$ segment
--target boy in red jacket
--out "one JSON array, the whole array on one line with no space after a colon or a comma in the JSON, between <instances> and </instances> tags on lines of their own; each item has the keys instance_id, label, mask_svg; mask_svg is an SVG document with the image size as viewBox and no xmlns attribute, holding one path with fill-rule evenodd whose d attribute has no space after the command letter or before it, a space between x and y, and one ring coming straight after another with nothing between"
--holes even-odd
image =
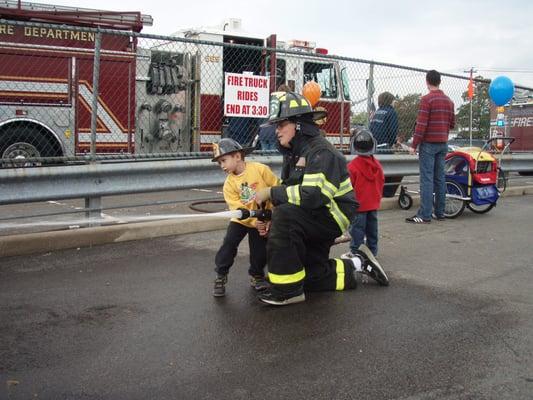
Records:
<instances>
[{"instance_id":1,"label":"boy in red jacket","mask_svg":"<svg viewBox=\"0 0 533 400\"><path fill-rule=\"evenodd\" d=\"M375 151L376 145L375 141L370 131L366 130L361 130L355 137L353 143L353 149L357 155L348 165L348 170L353 187L358 201L360 205L349 229L351 237L350 252L343 255L342 258L352 258L359 246L365 242L366 235L366 245L376 257L378 250L378 227L377 210L379 209L383 191L384 183L384 175L382 167L380 163L373 155Z\"/></svg>"}]
</instances>

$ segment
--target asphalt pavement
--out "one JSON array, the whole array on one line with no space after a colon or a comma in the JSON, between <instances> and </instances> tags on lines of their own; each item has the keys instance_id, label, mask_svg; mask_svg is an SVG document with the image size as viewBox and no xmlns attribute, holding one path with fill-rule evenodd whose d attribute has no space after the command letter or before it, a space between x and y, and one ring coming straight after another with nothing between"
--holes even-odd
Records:
<instances>
[{"instance_id":1,"label":"asphalt pavement","mask_svg":"<svg viewBox=\"0 0 533 400\"><path fill-rule=\"evenodd\" d=\"M350 292L310 293L305 303L279 308L259 304L247 281L247 247L245 241L230 276L225 299L212 298L213 259L225 231L216 231L119 243L26 256L0 258L0 399L432 399L532 399L533 389L533 196L507 197L485 216L466 211L460 218L422 226L403 223L414 211L380 211L380 260L391 277L391 286L384 288L370 281ZM335 246L331 254L338 255L347 250L347 244Z\"/></svg>"}]
</instances>

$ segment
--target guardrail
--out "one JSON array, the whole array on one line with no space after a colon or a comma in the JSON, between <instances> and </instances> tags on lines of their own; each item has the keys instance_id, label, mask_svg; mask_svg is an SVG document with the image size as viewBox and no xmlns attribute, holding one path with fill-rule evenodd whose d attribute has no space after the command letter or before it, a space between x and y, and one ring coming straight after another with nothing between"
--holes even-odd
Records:
<instances>
[{"instance_id":1,"label":"guardrail","mask_svg":"<svg viewBox=\"0 0 533 400\"><path fill-rule=\"evenodd\" d=\"M27 168L0 169L0 205L64 199L85 198L87 206L92 209L98 208L101 198L107 196L219 186L224 182L225 175L216 164L207 159L191 159L187 160L176 160L118 163L109 163L82 165ZM385 176L407 176L418 175L418 157L407 155L378 155L377 157L383 165ZM504 156L502 164L504 170L518 172L533 171L533 154L513 154ZM278 173L282 163L282 156L257 156L248 158L268 165ZM354 156L346 156L349 161Z\"/></svg>"}]
</instances>

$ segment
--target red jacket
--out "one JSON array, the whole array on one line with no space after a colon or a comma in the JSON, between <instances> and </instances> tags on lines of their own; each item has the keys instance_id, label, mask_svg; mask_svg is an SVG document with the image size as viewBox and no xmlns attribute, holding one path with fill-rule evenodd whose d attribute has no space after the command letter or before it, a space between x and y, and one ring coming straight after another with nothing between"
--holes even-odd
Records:
<instances>
[{"instance_id":1,"label":"red jacket","mask_svg":"<svg viewBox=\"0 0 533 400\"><path fill-rule=\"evenodd\" d=\"M350 175L350 179L355 191L357 201L361 204L357 211L361 212L377 210L379 209L383 191L384 183L384 175L382 167L379 161L372 156L356 156L348 165L348 171Z\"/></svg>"}]
</instances>

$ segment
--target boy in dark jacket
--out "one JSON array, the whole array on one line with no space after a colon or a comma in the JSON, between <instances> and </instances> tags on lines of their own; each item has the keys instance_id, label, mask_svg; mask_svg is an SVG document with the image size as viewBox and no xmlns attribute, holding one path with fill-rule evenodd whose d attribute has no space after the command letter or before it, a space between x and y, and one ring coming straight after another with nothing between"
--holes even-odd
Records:
<instances>
[{"instance_id":1,"label":"boy in dark jacket","mask_svg":"<svg viewBox=\"0 0 533 400\"><path fill-rule=\"evenodd\" d=\"M370 131L366 130L361 130L356 136L353 142L354 151L357 156L348 165L348 170L353 188L354 188L357 200L360 204L356 214L350 226L349 231L352 238L350 245L350 252L343 255L342 258L352 258L359 246L365 243L365 235L366 237L366 245L376 257L378 250L378 227L377 210L379 209L383 191L384 183L384 175L382 167L379 161L373 156L376 146L375 141Z\"/></svg>"}]
</instances>

